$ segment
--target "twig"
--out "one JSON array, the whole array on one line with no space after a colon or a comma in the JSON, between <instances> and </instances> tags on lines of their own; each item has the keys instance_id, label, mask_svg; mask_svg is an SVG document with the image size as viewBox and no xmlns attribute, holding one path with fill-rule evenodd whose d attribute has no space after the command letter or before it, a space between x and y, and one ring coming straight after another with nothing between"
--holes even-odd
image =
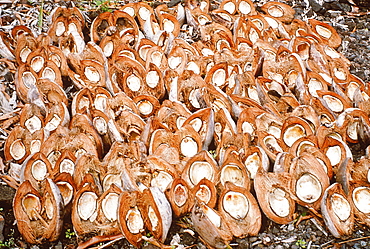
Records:
<instances>
[{"instance_id":1,"label":"twig","mask_svg":"<svg viewBox=\"0 0 370 249\"><path fill-rule=\"evenodd\" d=\"M370 236L365 236L367 237L363 237L351 239L344 241L342 241L338 243L339 245L351 242L358 241L359 240L370 239Z\"/></svg>"},{"instance_id":2,"label":"twig","mask_svg":"<svg viewBox=\"0 0 370 249\"><path fill-rule=\"evenodd\" d=\"M333 239L319 246L322 248L327 245L328 245L336 240L334 239Z\"/></svg>"},{"instance_id":3,"label":"twig","mask_svg":"<svg viewBox=\"0 0 370 249\"><path fill-rule=\"evenodd\" d=\"M97 249L101 249L109 246L114 244L116 242L125 238L126 237L122 236L120 237L115 239L101 246L97 247Z\"/></svg>"}]
</instances>

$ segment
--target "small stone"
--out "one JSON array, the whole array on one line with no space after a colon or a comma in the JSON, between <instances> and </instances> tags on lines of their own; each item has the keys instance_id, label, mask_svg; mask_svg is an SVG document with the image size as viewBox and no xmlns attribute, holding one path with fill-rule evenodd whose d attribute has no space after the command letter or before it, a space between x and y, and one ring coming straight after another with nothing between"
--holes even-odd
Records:
<instances>
[{"instance_id":1,"label":"small stone","mask_svg":"<svg viewBox=\"0 0 370 249\"><path fill-rule=\"evenodd\" d=\"M258 237L250 237L249 240L251 243L256 242L258 239Z\"/></svg>"},{"instance_id":2,"label":"small stone","mask_svg":"<svg viewBox=\"0 0 370 249\"><path fill-rule=\"evenodd\" d=\"M285 247L281 245L278 245L273 249L283 249Z\"/></svg>"},{"instance_id":3,"label":"small stone","mask_svg":"<svg viewBox=\"0 0 370 249\"><path fill-rule=\"evenodd\" d=\"M360 241L360 245L363 247L366 247L367 246L367 242L365 241Z\"/></svg>"}]
</instances>

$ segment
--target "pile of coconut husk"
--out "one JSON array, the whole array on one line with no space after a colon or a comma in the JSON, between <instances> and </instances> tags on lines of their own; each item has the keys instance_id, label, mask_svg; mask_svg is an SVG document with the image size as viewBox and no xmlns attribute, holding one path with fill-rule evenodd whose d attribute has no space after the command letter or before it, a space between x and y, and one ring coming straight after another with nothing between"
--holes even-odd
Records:
<instances>
[{"instance_id":1,"label":"pile of coconut husk","mask_svg":"<svg viewBox=\"0 0 370 249\"><path fill-rule=\"evenodd\" d=\"M103 12L108 6L99 6L100 12L93 17L73 6L41 5L39 12L20 11L14 20L2 20L9 29L0 32L0 48L3 82L10 81L0 93L2 115L0 119L3 150L2 181L17 190L12 203L19 232L28 243L39 244L60 240L65 218L70 215L73 229L78 237L80 249L102 242L125 238L132 246L141 247L146 241L164 248L174 219L189 217L189 228L197 233L205 244L212 248L226 248L233 240L259 235L264 217L279 225L293 224L299 216L297 209L303 207L336 238L344 239L352 236L356 223L369 225L370 191L368 146L370 142L369 84L351 73L349 60L337 50L342 44L342 38L330 24L314 19L297 19L293 7L280 2L253 3L249 0L225 0L221 2L195 1L156 3L128 3L114 6L115 10ZM361 148L354 157L351 149L355 144ZM44 10L49 16L44 22Z\"/></svg>"}]
</instances>

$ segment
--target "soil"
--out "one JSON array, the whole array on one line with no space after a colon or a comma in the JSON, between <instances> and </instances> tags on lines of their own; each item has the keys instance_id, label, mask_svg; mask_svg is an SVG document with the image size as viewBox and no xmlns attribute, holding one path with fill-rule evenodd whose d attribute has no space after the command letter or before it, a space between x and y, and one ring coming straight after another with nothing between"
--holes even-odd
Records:
<instances>
[{"instance_id":1,"label":"soil","mask_svg":"<svg viewBox=\"0 0 370 249\"><path fill-rule=\"evenodd\" d=\"M358 5L354 5L351 1L339 0L310 0L298 1L282 1L292 6L296 11L296 17L303 20L310 18L328 22L336 29L342 38L342 45L338 48L351 62L350 72L367 82L370 82L370 13L366 1L355 1ZM277 249L288 248L370 248L370 232L367 227L357 222L355 231L351 237L345 240L334 238L327 230L321 220L301 206L297 206L297 221L287 225L278 225L264 217L262 228L258 236L232 240L230 247L235 248L273 248ZM66 217L62 234L58 241L39 245L30 245L25 242L17 230L12 208L12 201L15 191L4 183L0 181L0 214L5 218L5 225L2 233L4 237L0 247L19 248L74 248L84 239L74 236L70 217ZM47 29L46 15L43 26L38 28L36 19L40 4L28 2L27 8L18 1L7 3L6 2L0 6L0 16L1 22L0 29L7 31L10 27L18 24L24 15L17 17L14 13L28 8L28 20L23 20L27 25L38 32ZM205 248L204 244L196 233L192 232L190 219L186 217L174 221L165 244L172 245L176 248ZM2 80L2 87L7 86L10 97L14 93L13 74L0 63L0 76ZM90 22L102 9L102 5L91 8L92 2L81 2L76 4L86 9L85 13ZM61 0L55 3L44 1L44 13L49 13L56 6L69 4ZM123 238L106 248L135 248ZM363 155L365 150L358 145L352 145L351 148L356 160ZM255 1L256 6L261 6L266 0ZM156 248L153 244L147 243L143 248ZM106 247L102 243L99 248ZM4 140L3 135L0 139Z\"/></svg>"}]
</instances>

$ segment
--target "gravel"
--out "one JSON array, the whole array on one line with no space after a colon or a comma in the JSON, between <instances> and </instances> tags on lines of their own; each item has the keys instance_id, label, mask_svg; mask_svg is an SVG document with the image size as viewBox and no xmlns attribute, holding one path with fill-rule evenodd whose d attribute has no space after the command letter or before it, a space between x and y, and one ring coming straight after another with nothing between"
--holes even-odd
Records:
<instances>
[{"instance_id":1,"label":"gravel","mask_svg":"<svg viewBox=\"0 0 370 249\"><path fill-rule=\"evenodd\" d=\"M370 81L370 11L367 6L368 1L357 0L358 7L344 0L288 0L282 1L292 6L296 11L297 18L304 20L311 18L330 23L338 32L342 39L342 45L338 48L351 62L350 72L366 82ZM322 220L310 215L304 207L297 207L297 213L301 219L291 224L285 225L277 225L264 217L262 229L258 236L241 239L235 239L231 244L232 248L267 248L276 249L293 248L370 248L370 232L368 228L360 224L356 224L356 228L352 237L345 240L337 239L330 235L323 224L321 224ZM0 246L14 248L74 248L78 242L73 235L71 240L63 236L68 229L72 229L70 220L67 216L63 233L59 241L41 245L31 246L25 243L17 230L12 212L12 198L14 191L4 184L0 186L0 214L5 217L4 241ZM197 236L192 234L186 226L182 226L184 219L174 222L166 242L168 246L176 237L177 248L206 248ZM0 6L0 30L8 31L10 27L19 24L19 19L13 17L13 10L23 10L28 8L16 2ZM21 15L26 23L37 32L47 29L47 21L43 23L43 27L39 27L37 22L39 5L33 2L31 11ZM120 240L109 248L134 248L124 240ZM2 81L11 81L12 77L0 67ZM45 10L50 11L57 4L45 2ZM267 1L255 1L259 7ZM147 244L144 248L156 248L152 245Z\"/></svg>"}]
</instances>

